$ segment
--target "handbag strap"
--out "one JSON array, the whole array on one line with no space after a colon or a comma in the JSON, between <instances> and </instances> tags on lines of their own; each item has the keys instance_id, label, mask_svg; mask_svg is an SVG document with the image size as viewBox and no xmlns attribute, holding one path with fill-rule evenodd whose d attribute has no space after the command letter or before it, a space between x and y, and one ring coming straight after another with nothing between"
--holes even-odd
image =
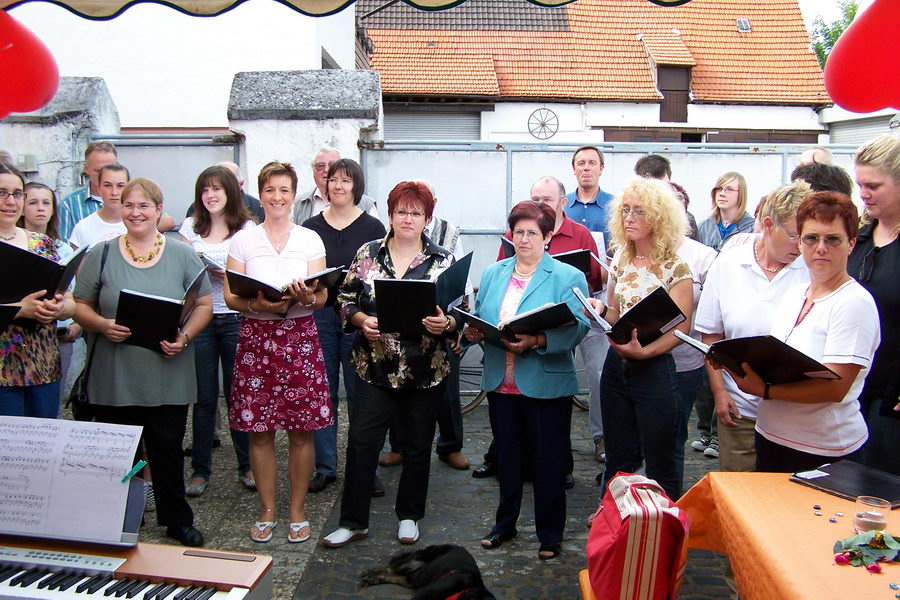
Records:
<instances>
[{"instance_id":1,"label":"handbag strap","mask_svg":"<svg viewBox=\"0 0 900 600\"><path fill-rule=\"evenodd\" d=\"M95 333L92 342L91 347L84 369L84 376L83 381L86 390L86 388L93 356L96 346L98 333ZM98 276L98 280L102 287L102 275L109 252L110 240L107 240L104 244L101 259L100 270ZM98 314L100 309L99 300L100 295L98 289L97 297L97 301L96 305Z\"/></svg>"}]
</instances>

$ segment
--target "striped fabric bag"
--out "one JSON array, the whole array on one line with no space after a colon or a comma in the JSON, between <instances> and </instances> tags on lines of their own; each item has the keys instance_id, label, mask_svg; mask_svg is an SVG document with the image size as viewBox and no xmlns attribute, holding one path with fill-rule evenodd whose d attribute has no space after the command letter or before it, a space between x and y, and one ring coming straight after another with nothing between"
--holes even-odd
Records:
<instances>
[{"instance_id":1,"label":"striped fabric bag","mask_svg":"<svg viewBox=\"0 0 900 600\"><path fill-rule=\"evenodd\" d=\"M588 571L594 594L604 600L676 600L686 566L689 523L687 514L675 505L656 482L641 475L620 473L609 482L608 489L594 517L587 545Z\"/></svg>"}]
</instances>

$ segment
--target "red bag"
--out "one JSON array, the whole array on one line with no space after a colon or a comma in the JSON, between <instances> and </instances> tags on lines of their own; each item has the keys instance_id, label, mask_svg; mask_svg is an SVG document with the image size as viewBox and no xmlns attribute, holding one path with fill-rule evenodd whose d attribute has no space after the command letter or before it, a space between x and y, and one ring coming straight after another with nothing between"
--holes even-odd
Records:
<instances>
[{"instance_id":1,"label":"red bag","mask_svg":"<svg viewBox=\"0 0 900 600\"><path fill-rule=\"evenodd\" d=\"M676 600L686 566L689 522L686 512L674 505L657 482L640 475L620 473L610 480L606 494L594 517L587 545L587 560L590 580L595 596L607 600Z\"/></svg>"}]
</instances>

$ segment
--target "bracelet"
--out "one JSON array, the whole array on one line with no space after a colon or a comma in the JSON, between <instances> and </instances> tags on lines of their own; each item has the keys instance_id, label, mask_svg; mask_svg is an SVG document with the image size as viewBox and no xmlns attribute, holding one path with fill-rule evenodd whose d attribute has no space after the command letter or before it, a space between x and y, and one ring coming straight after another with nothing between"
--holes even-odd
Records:
<instances>
[{"instance_id":1,"label":"bracelet","mask_svg":"<svg viewBox=\"0 0 900 600\"><path fill-rule=\"evenodd\" d=\"M451 318L448 316L446 316L446 322L444 328L444 332L449 332L451 328L452 323L451 322Z\"/></svg>"},{"instance_id":2,"label":"bracelet","mask_svg":"<svg viewBox=\"0 0 900 600\"><path fill-rule=\"evenodd\" d=\"M180 333L185 337L185 343L183 348L185 349L188 347L190 340L190 336L184 329L180 329Z\"/></svg>"},{"instance_id":3,"label":"bracelet","mask_svg":"<svg viewBox=\"0 0 900 600\"><path fill-rule=\"evenodd\" d=\"M602 312L601 312L599 316L604 319L605 319L606 316L608 311L609 306L604 304L604 308Z\"/></svg>"},{"instance_id":4,"label":"bracelet","mask_svg":"<svg viewBox=\"0 0 900 600\"><path fill-rule=\"evenodd\" d=\"M771 400L770 395L770 383L766 382L764 385L764 389L763 398L765 400Z\"/></svg>"},{"instance_id":5,"label":"bracelet","mask_svg":"<svg viewBox=\"0 0 900 600\"><path fill-rule=\"evenodd\" d=\"M249 299L248 298L247 311L255 315L259 313L251 307L253 299L253 298Z\"/></svg>"}]
</instances>

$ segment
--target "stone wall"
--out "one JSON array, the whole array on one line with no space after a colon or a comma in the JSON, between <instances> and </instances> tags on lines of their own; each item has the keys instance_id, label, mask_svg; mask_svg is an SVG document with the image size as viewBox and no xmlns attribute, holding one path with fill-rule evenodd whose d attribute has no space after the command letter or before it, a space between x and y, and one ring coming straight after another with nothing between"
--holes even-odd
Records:
<instances>
[{"instance_id":1,"label":"stone wall","mask_svg":"<svg viewBox=\"0 0 900 600\"><path fill-rule=\"evenodd\" d=\"M0 148L9 151L20 165L25 168L26 156L34 156L37 170L26 172L27 178L43 182L55 190L59 198L80 187L84 150L92 135L119 133L119 119L117 110L103 79L92 77L61 77L58 91L50 103L41 109L28 113L14 113L0 121Z\"/></svg>"}]
</instances>

